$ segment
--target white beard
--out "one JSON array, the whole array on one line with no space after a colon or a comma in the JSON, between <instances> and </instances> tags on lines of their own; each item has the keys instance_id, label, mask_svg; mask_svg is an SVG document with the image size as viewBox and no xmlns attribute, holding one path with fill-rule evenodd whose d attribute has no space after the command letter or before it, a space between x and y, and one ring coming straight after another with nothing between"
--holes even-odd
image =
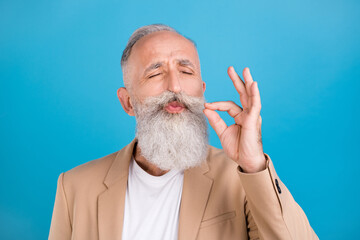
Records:
<instances>
[{"instance_id":1,"label":"white beard","mask_svg":"<svg viewBox=\"0 0 360 240\"><path fill-rule=\"evenodd\" d=\"M203 113L205 99L202 97L194 97L186 95L183 93L176 94L169 91L154 97L148 97L142 104L136 101L133 103L137 123L136 128L136 137L141 151L141 155L148 161L163 170L170 170L172 169L183 170L200 165L206 158L208 150L208 134L206 118ZM185 105L185 109L180 113L170 114L163 108L166 104L173 101L177 101Z\"/></svg>"}]
</instances>

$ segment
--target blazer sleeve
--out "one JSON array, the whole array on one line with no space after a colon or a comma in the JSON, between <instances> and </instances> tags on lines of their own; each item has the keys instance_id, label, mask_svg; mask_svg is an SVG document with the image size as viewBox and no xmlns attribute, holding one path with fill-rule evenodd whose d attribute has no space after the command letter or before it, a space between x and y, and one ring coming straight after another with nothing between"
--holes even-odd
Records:
<instances>
[{"instance_id":1,"label":"blazer sleeve","mask_svg":"<svg viewBox=\"0 0 360 240\"><path fill-rule=\"evenodd\" d=\"M250 174L241 172L240 166L238 172L240 178L246 195L245 208L245 213L247 217L248 225L248 234L251 239L273 239L279 240L284 239L301 240L308 239L306 240L319 239L311 227L307 218L300 206L296 203L288 189L280 180L276 173L272 162L269 156L265 154L267 161L267 168L261 172Z\"/></svg>"},{"instance_id":2,"label":"blazer sleeve","mask_svg":"<svg viewBox=\"0 0 360 240\"><path fill-rule=\"evenodd\" d=\"M58 179L56 195L51 224L49 235L49 240L66 239L71 239L71 234L72 230L68 206L67 202L66 195L64 188L64 173L61 173Z\"/></svg>"}]
</instances>

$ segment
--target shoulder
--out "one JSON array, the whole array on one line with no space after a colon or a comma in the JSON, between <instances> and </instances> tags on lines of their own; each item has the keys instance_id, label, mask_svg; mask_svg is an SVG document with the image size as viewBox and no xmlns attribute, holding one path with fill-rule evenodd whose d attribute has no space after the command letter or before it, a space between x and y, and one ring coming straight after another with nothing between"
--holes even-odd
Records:
<instances>
[{"instance_id":1,"label":"shoulder","mask_svg":"<svg viewBox=\"0 0 360 240\"><path fill-rule=\"evenodd\" d=\"M105 156L101 158L90 161L84 164L78 166L62 174L62 182L65 188L69 191L79 192L77 191L101 191L105 186L105 179L110 181L124 174L128 169L128 162L129 162L134 148L135 140L132 141L132 142L118 151Z\"/></svg>"},{"instance_id":2,"label":"shoulder","mask_svg":"<svg viewBox=\"0 0 360 240\"><path fill-rule=\"evenodd\" d=\"M80 165L66 172L65 171L65 175L69 178L73 178L82 177L92 176L95 174L97 175L106 174L106 173L111 165L115 159L119 151L115 152L100 158L93 160L90 161Z\"/></svg>"},{"instance_id":3,"label":"shoulder","mask_svg":"<svg viewBox=\"0 0 360 240\"><path fill-rule=\"evenodd\" d=\"M87 162L72 169L64 173L64 182L67 183L83 185L88 185L92 183L98 182L102 182L106 176L106 175L109 170L119 151L112 153L103 157Z\"/></svg>"}]
</instances>

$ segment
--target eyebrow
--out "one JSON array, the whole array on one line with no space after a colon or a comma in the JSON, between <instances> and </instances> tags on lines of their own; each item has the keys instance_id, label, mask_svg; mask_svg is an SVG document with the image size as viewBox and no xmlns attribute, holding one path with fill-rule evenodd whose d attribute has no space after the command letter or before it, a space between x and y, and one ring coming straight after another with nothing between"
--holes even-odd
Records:
<instances>
[{"instance_id":1,"label":"eyebrow","mask_svg":"<svg viewBox=\"0 0 360 240\"><path fill-rule=\"evenodd\" d=\"M145 77L148 73L149 72L156 69L161 67L162 65L163 67L163 62L155 62L145 69L144 74ZM186 59L177 59L176 61L179 65L184 66L188 66L194 69L195 69L195 67L194 65L190 60Z\"/></svg>"},{"instance_id":2,"label":"eyebrow","mask_svg":"<svg viewBox=\"0 0 360 240\"><path fill-rule=\"evenodd\" d=\"M144 74L145 75L149 72L162 66L163 64L163 62L157 62L150 65L150 66L145 69Z\"/></svg>"},{"instance_id":3,"label":"eyebrow","mask_svg":"<svg viewBox=\"0 0 360 240\"><path fill-rule=\"evenodd\" d=\"M184 66L188 66L194 69L195 69L195 66L194 65L190 60L186 59L178 59L177 62L179 65Z\"/></svg>"}]
</instances>

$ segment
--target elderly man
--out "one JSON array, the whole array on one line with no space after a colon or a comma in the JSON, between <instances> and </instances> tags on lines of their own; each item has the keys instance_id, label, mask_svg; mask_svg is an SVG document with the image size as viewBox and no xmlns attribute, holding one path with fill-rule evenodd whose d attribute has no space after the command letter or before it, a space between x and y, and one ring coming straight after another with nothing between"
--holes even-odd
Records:
<instances>
[{"instance_id":1,"label":"elderly man","mask_svg":"<svg viewBox=\"0 0 360 240\"><path fill-rule=\"evenodd\" d=\"M206 240L219 239L318 239L311 227L304 213L277 175L269 156L263 153L261 137L260 96L258 87L247 67L242 73L244 81L238 76L233 67L228 68L228 74L240 96L240 100L243 108L230 101L205 103L203 96L206 86L201 77L199 58L194 43L166 25L149 25L136 30L131 37L123 53L121 61L125 87L118 90L118 96L122 106L128 115L136 117L136 138L127 146L117 152L82 165L60 175L58 185L49 239L125 239L179 239L183 240L200 239ZM207 125L205 115L220 139L223 150L208 146ZM235 124L227 126L216 111L227 111L230 116L234 118Z\"/></svg>"}]
</instances>

